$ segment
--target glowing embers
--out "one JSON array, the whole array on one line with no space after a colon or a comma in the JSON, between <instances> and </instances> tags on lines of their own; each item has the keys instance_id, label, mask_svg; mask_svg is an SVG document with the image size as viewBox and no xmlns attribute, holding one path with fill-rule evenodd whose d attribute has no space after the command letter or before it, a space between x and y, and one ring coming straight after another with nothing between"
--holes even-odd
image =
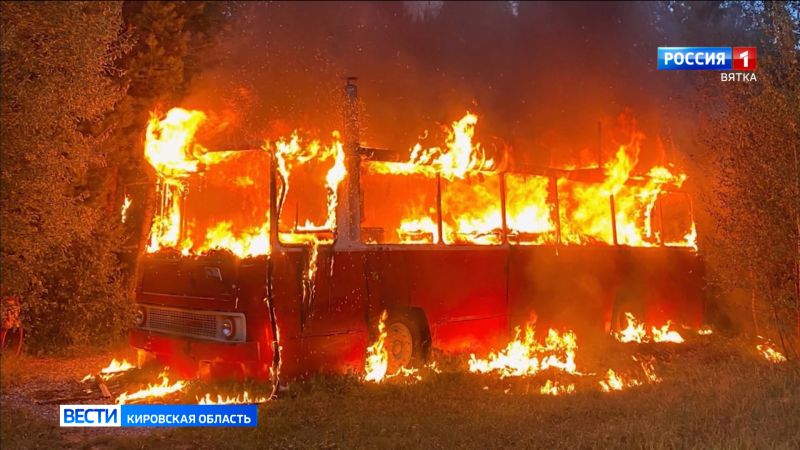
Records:
<instances>
[{"instance_id":1,"label":"glowing embers","mask_svg":"<svg viewBox=\"0 0 800 450\"><path fill-rule=\"evenodd\" d=\"M659 327L653 326L648 334L644 323L640 323L630 312L625 312L627 326L620 331L613 333L614 337L620 342L625 343L644 343L652 341L658 343L662 342L683 343L685 339L675 330L671 329L671 321L667 321L663 326Z\"/></svg>"},{"instance_id":2,"label":"glowing embers","mask_svg":"<svg viewBox=\"0 0 800 450\"><path fill-rule=\"evenodd\" d=\"M555 330L550 329L543 344L535 339L533 326L528 325L523 336L520 329L516 328L515 340L509 343L506 348L497 353L490 353L486 359L477 359L474 354L470 355L469 364L469 371L475 373L498 373L502 378L533 375L543 370L551 368L571 374L578 374L575 359L575 355L577 348L577 339L573 331L567 331L562 334Z\"/></svg>"},{"instance_id":3,"label":"glowing embers","mask_svg":"<svg viewBox=\"0 0 800 450\"><path fill-rule=\"evenodd\" d=\"M787 361L787 359L782 353L775 349L773 343L759 335L758 339L762 340L762 343L755 345L760 355L766 360L770 362L775 364L782 363Z\"/></svg>"},{"instance_id":4,"label":"glowing embers","mask_svg":"<svg viewBox=\"0 0 800 450\"><path fill-rule=\"evenodd\" d=\"M148 386L140 390L129 394L125 391L117 397L116 402L118 404L134 403L156 398L161 398L181 391L189 384L184 380L178 380L171 383L166 371L160 373L158 377L161 381L157 384L148 384Z\"/></svg>"}]
</instances>

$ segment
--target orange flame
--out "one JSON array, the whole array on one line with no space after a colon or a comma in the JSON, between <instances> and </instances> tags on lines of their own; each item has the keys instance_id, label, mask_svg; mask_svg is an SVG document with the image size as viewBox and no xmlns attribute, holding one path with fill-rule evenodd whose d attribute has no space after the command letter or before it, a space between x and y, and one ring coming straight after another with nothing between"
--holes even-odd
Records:
<instances>
[{"instance_id":1,"label":"orange flame","mask_svg":"<svg viewBox=\"0 0 800 450\"><path fill-rule=\"evenodd\" d=\"M452 180L456 178L463 179L469 175L479 172L490 172L496 169L494 161L488 158L480 143L473 143L473 138L478 117L468 111L460 120L453 122L449 129L444 148L439 147L423 148L419 142L410 150L409 162L372 162L369 168L374 173L408 174L415 173L421 173L430 176L441 174L445 179Z\"/></svg>"},{"instance_id":2,"label":"orange flame","mask_svg":"<svg viewBox=\"0 0 800 450\"><path fill-rule=\"evenodd\" d=\"M232 223L228 221L222 221L215 226L207 230L205 241L198 249L198 253L204 253L212 249L225 249L230 251L240 257L245 257L261 255L269 253L269 226L267 222L259 228L255 227L248 228L237 235L232 232Z\"/></svg>"},{"instance_id":3,"label":"orange flame","mask_svg":"<svg viewBox=\"0 0 800 450\"><path fill-rule=\"evenodd\" d=\"M124 199L124 201L121 208L121 221L123 224L126 223L127 217L127 213L132 203L132 201L128 195L126 195Z\"/></svg>"},{"instance_id":4,"label":"orange flame","mask_svg":"<svg viewBox=\"0 0 800 450\"><path fill-rule=\"evenodd\" d=\"M628 378L616 373L613 369L609 369L604 380L599 381L602 391L605 392L619 391L627 388L639 386L643 385L643 381L633 378ZM644 373L646 382L653 384L661 382L661 380L656 374L652 362L639 362ZM639 361L634 357L634 361Z\"/></svg>"},{"instance_id":5,"label":"orange flame","mask_svg":"<svg viewBox=\"0 0 800 450\"><path fill-rule=\"evenodd\" d=\"M378 325L378 337L374 344L367 348L367 357L365 363L365 375L364 380L379 383L386 377L388 366L388 352L384 345L387 334L385 324L388 315L385 310L381 316Z\"/></svg>"},{"instance_id":6,"label":"orange flame","mask_svg":"<svg viewBox=\"0 0 800 450\"><path fill-rule=\"evenodd\" d=\"M347 174L345 164L345 155L338 130L332 133L333 141L331 145L326 147L321 145L319 141L313 140L305 145L299 136L296 130L289 140L281 139L274 143L276 151L277 169L284 185L283 196L285 197L290 187L290 176L293 169L298 166L313 160L324 161L333 157L334 163L326 175L326 186L328 191L327 214L326 222L322 225L317 225L309 223L299 229L303 231L326 230L336 231L336 207L338 203L338 186Z\"/></svg>"},{"instance_id":7,"label":"orange flame","mask_svg":"<svg viewBox=\"0 0 800 450\"><path fill-rule=\"evenodd\" d=\"M672 325L669 320L662 327L651 327L651 332L649 336L645 329L645 325L637 320L632 313L626 311L625 315L627 324L626 328L614 334L614 336L619 342L626 343L645 343L651 341L661 343L661 342L684 343L683 337L675 330L670 329Z\"/></svg>"},{"instance_id":8,"label":"orange flame","mask_svg":"<svg viewBox=\"0 0 800 450\"><path fill-rule=\"evenodd\" d=\"M657 200L667 184L680 187L687 177L684 173L673 174L671 170L661 166L652 167L648 172L645 184L633 186L626 184L632 177L632 173L637 164L643 135L634 132L630 143L619 147L613 160L606 164L604 181L599 184L582 184L574 183L565 178L558 179L559 191L567 194L560 197L561 237L564 242L578 244L593 242L613 244L614 240L611 210L611 195L613 197L618 244L638 247L659 245L658 238L653 232L651 216ZM689 241L672 243L676 246L693 246Z\"/></svg>"},{"instance_id":9,"label":"orange flame","mask_svg":"<svg viewBox=\"0 0 800 450\"><path fill-rule=\"evenodd\" d=\"M234 397L218 395L214 398L207 392L205 396L196 398L199 405L237 404L258 404L267 402L267 397L251 397L247 391L245 391L241 394L239 394Z\"/></svg>"},{"instance_id":10,"label":"orange flame","mask_svg":"<svg viewBox=\"0 0 800 450\"><path fill-rule=\"evenodd\" d=\"M640 343L645 342L647 338L644 324L638 322L631 312L625 312L627 327L621 331L614 334L617 340L623 343L628 343L633 342Z\"/></svg>"},{"instance_id":11,"label":"orange flame","mask_svg":"<svg viewBox=\"0 0 800 450\"><path fill-rule=\"evenodd\" d=\"M188 384L186 381L181 380L171 383L166 372L162 372L159 376L161 380L161 384L150 384L145 388L130 394L124 392L117 397L116 404L124 404L154 398L160 398L183 390Z\"/></svg>"},{"instance_id":12,"label":"orange flame","mask_svg":"<svg viewBox=\"0 0 800 450\"><path fill-rule=\"evenodd\" d=\"M757 349L763 358L772 363L776 364L786 362L787 358L783 354L778 351L774 349L771 343L767 341L763 342L765 343L755 345ZM759 338L764 339L760 337L760 335Z\"/></svg>"},{"instance_id":13,"label":"orange flame","mask_svg":"<svg viewBox=\"0 0 800 450\"><path fill-rule=\"evenodd\" d=\"M540 389L540 394L546 395L557 396L567 394L571 394L575 392L575 385L571 383L566 385L559 384L558 382L554 382L548 379L544 385Z\"/></svg>"},{"instance_id":14,"label":"orange flame","mask_svg":"<svg viewBox=\"0 0 800 450\"><path fill-rule=\"evenodd\" d=\"M573 181L568 174L557 179L561 239L565 244L615 243L637 247L662 245L659 232L653 230L653 212L661 195L668 186L681 187L687 175L661 165L650 168L645 177L633 176L644 135L635 132L630 143L619 147L613 160L605 166L603 180L598 183L584 183ZM442 193L444 242L450 244L468 243L484 245L502 244L502 214L500 199L499 167L473 139L478 117L468 112L462 119L451 124L444 147L423 148L419 142L410 151L409 161L403 162L369 162L369 173L388 174L422 174L429 177L439 175L444 179ZM504 175L505 188L507 240L519 244L543 244L555 241L554 205L550 205L550 178L542 176L525 176L509 173ZM401 221L396 231L402 243L437 243L434 211L416 210ZM696 248L696 233L693 228L680 240L662 243L666 245ZM614 206L613 218L611 206L612 197Z\"/></svg>"},{"instance_id":15,"label":"orange flame","mask_svg":"<svg viewBox=\"0 0 800 450\"><path fill-rule=\"evenodd\" d=\"M491 353L487 359L477 359L474 354L470 354L469 371L475 373L485 373L496 372L500 374L501 378L532 375L549 368L553 368L567 373L578 374L575 359L575 354L577 347L577 338L571 330L561 334L554 329L549 330L544 344L540 344L535 338L533 326L527 325L524 338L521 338L521 330L517 327L514 341L510 342L503 350L497 353Z\"/></svg>"},{"instance_id":16,"label":"orange flame","mask_svg":"<svg viewBox=\"0 0 800 450\"><path fill-rule=\"evenodd\" d=\"M659 328L653 327L651 329L653 340L655 342L662 342L683 343L684 341L683 337L675 330L670 330L671 325L671 321L668 320L666 324Z\"/></svg>"},{"instance_id":17,"label":"orange flame","mask_svg":"<svg viewBox=\"0 0 800 450\"><path fill-rule=\"evenodd\" d=\"M136 368L136 367L125 359L119 361L115 358L113 358L109 365L101 369L99 373L101 378L104 380L109 380L115 376ZM80 382L84 382L94 378L94 374L87 374Z\"/></svg>"},{"instance_id":18,"label":"orange flame","mask_svg":"<svg viewBox=\"0 0 800 450\"><path fill-rule=\"evenodd\" d=\"M187 188L186 180L191 174L199 172L203 168L216 164L234 157L235 152L209 152L203 147L195 142L195 136L200 126L206 119L206 115L201 111L172 108L163 119L153 113L147 127L145 146L145 157L158 174L159 180L160 205L158 214L153 219L147 252L155 252L163 248L175 248L186 254L192 252L194 244L190 238L181 235L181 227L182 215L181 204ZM227 249L241 257L265 254L269 251L267 235L264 230L267 224L259 228L246 230L238 237L231 232L230 223L223 221L210 228L206 234L206 238L197 251L204 252L213 249ZM241 187L247 187L247 183L233 183Z\"/></svg>"},{"instance_id":19,"label":"orange flame","mask_svg":"<svg viewBox=\"0 0 800 450\"><path fill-rule=\"evenodd\" d=\"M378 337L374 343L367 348L367 354L365 362L365 372L364 381L379 383L392 379L400 379L407 382L422 381L422 375L420 369L414 368L399 367L394 373L388 373L389 363L388 356L388 352L385 345L385 341L387 337L386 326L387 312L383 311L378 324ZM436 364L437 363L433 362L423 368L432 373L441 373Z\"/></svg>"},{"instance_id":20,"label":"orange flame","mask_svg":"<svg viewBox=\"0 0 800 450\"><path fill-rule=\"evenodd\" d=\"M100 374L111 374L123 372L128 371L136 367L125 359L119 361L113 358L110 364L100 370Z\"/></svg>"},{"instance_id":21,"label":"orange flame","mask_svg":"<svg viewBox=\"0 0 800 450\"><path fill-rule=\"evenodd\" d=\"M601 380L599 383L603 392L619 391L627 388L641 385L641 381L634 379L627 379L627 380L618 374L612 369L608 369L605 380Z\"/></svg>"}]
</instances>

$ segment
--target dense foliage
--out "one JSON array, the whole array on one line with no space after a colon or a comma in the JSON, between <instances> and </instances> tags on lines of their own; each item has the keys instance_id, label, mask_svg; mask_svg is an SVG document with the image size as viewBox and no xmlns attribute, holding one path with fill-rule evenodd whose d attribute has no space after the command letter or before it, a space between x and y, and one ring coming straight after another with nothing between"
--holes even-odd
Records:
<instances>
[{"instance_id":1,"label":"dense foliage","mask_svg":"<svg viewBox=\"0 0 800 450\"><path fill-rule=\"evenodd\" d=\"M195 3L129 2L71 2L21 3L3 2L2 7L2 296L18 296L22 304L22 320L27 328L29 349L40 350L68 347L72 345L108 341L123 332L129 320L131 285L136 251L142 234L144 207L123 227L120 223L120 207L127 183L138 181L149 187L141 156L141 135L149 112L159 100L177 101L193 73L200 69L204 51L222 24L224 6ZM149 190L143 189L138 202L145 203Z\"/></svg>"}]
</instances>

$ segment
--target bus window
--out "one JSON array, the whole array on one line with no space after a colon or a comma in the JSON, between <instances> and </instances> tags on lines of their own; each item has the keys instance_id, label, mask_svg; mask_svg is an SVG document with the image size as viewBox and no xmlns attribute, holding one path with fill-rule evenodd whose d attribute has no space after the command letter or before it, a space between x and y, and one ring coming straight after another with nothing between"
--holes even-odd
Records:
<instances>
[{"instance_id":1,"label":"bus window","mask_svg":"<svg viewBox=\"0 0 800 450\"><path fill-rule=\"evenodd\" d=\"M659 198L658 205L659 209L658 213L661 224L661 238L665 245L672 246L689 246L693 245L694 238L691 236L694 231L690 197L686 193L674 192L663 192Z\"/></svg>"},{"instance_id":2,"label":"bus window","mask_svg":"<svg viewBox=\"0 0 800 450\"><path fill-rule=\"evenodd\" d=\"M551 206L548 202L550 178L541 176L516 174L508 173L505 178L506 198L506 218L508 233L508 241L513 244L528 245L551 243L555 242L555 228Z\"/></svg>"},{"instance_id":3,"label":"bus window","mask_svg":"<svg viewBox=\"0 0 800 450\"><path fill-rule=\"evenodd\" d=\"M449 181L442 178L442 209L444 242L448 244L466 244L493 245L502 243L502 224L500 194L500 174L476 174L464 179L456 179Z\"/></svg>"},{"instance_id":4,"label":"bus window","mask_svg":"<svg viewBox=\"0 0 800 450\"><path fill-rule=\"evenodd\" d=\"M620 245L636 246L638 247L659 245L657 214L655 212L656 201L659 191L645 186L622 186L614 197L615 213L617 233L617 240Z\"/></svg>"},{"instance_id":5,"label":"bus window","mask_svg":"<svg viewBox=\"0 0 800 450\"><path fill-rule=\"evenodd\" d=\"M614 244L610 197L599 184L587 183L567 180L562 178L557 181L559 205L559 214L561 229L561 242L565 244L584 244L597 243Z\"/></svg>"},{"instance_id":6,"label":"bus window","mask_svg":"<svg viewBox=\"0 0 800 450\"><path fill-rule=\"evenodd\" d=\"M296 166L289 173L288 187L279 219L279 238L282 243L303 243L314 237L324 240L332 240L333 236L332 230L335 225L335 211L329 209L329 200L330 196L326 184L326 175L332 164L330 159L326 160L312 159ZM281 193L280 186L277 194Z\"/></svg>"},{"instance_id":7,"label":"bus window","mask_svg":"<svg viewBox=\"0 0 800 450\"><path fill-rule=\"evenodd\" d=\"M369 244L431 244L439 241L437 220L436 185L436 178L420 174L390 174L370 173L365 169L361 175L361 184L363 200L362 242Z\"/></svg>"},{"instance_id":8,"label":"bus window","mask_svg":"<svg viewBox=\"0 0 800 450\"><path fill-rule=\"evenodd\" d=\"M259 150L231 153L208 170L193 176L187 183L185 194L182 240L188 253L198 254L215 249L226 249L242 257L266 254L268 250L269 182L269 159L267 153Z\"/></svg>"}]
</instances>

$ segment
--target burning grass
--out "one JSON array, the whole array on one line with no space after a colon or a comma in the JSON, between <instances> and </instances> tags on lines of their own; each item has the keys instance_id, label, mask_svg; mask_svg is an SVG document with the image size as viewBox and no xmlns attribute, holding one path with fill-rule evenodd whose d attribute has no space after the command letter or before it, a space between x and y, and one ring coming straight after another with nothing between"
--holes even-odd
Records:
<instances>
[{"instance_id":1,"label":"burning grass","mask_svg":"<svg viewBox=\"0 0 800 450\"><path fill-rule=\"evenodd\" d=\"M262 405L259 426L256 430L226 429L151 430L133 434L118 430L59 430L54 405L44 406L28 393L32 388L18 385L3 388L2 428L4 448L55 447L79 446L97 448L201 447L344 447L479 448L509 446L578 447L592 445L603 447L643 446L648 447L798 447L800 440L796 430L800 428L800 370L796 363L770 364L755 351L753 342L729 342L720 337L692 334L679 347L648 344L638 346L624 345L610 339L602 343L581 342L578 364L582 371L594 376L577 376L550 368L530 376L501 378L492 373L474 374L464 372L467 357L441 358L441 373L427 374L414 384L364 383L358 376L336 377L320 376L294 384L277 399ZM194 404L208 393L211 400L247 393L250 399L268 395L262 385L229 383L207 385L195 382L163 401ZM624 384L635 378L640 384L618 391L603 393L597 381L605 376L610 367ZM152 382L157 373L130 371L112 380L138 386ZM111 358L110 354L104 362L76 364L83 367L103 367ZM648 381L650 366L657 373L660 383ZM71 375L71 382L79 385L80 371ZM29 368L32 361L18 363Z\"/></svg>"}]
</instances>

